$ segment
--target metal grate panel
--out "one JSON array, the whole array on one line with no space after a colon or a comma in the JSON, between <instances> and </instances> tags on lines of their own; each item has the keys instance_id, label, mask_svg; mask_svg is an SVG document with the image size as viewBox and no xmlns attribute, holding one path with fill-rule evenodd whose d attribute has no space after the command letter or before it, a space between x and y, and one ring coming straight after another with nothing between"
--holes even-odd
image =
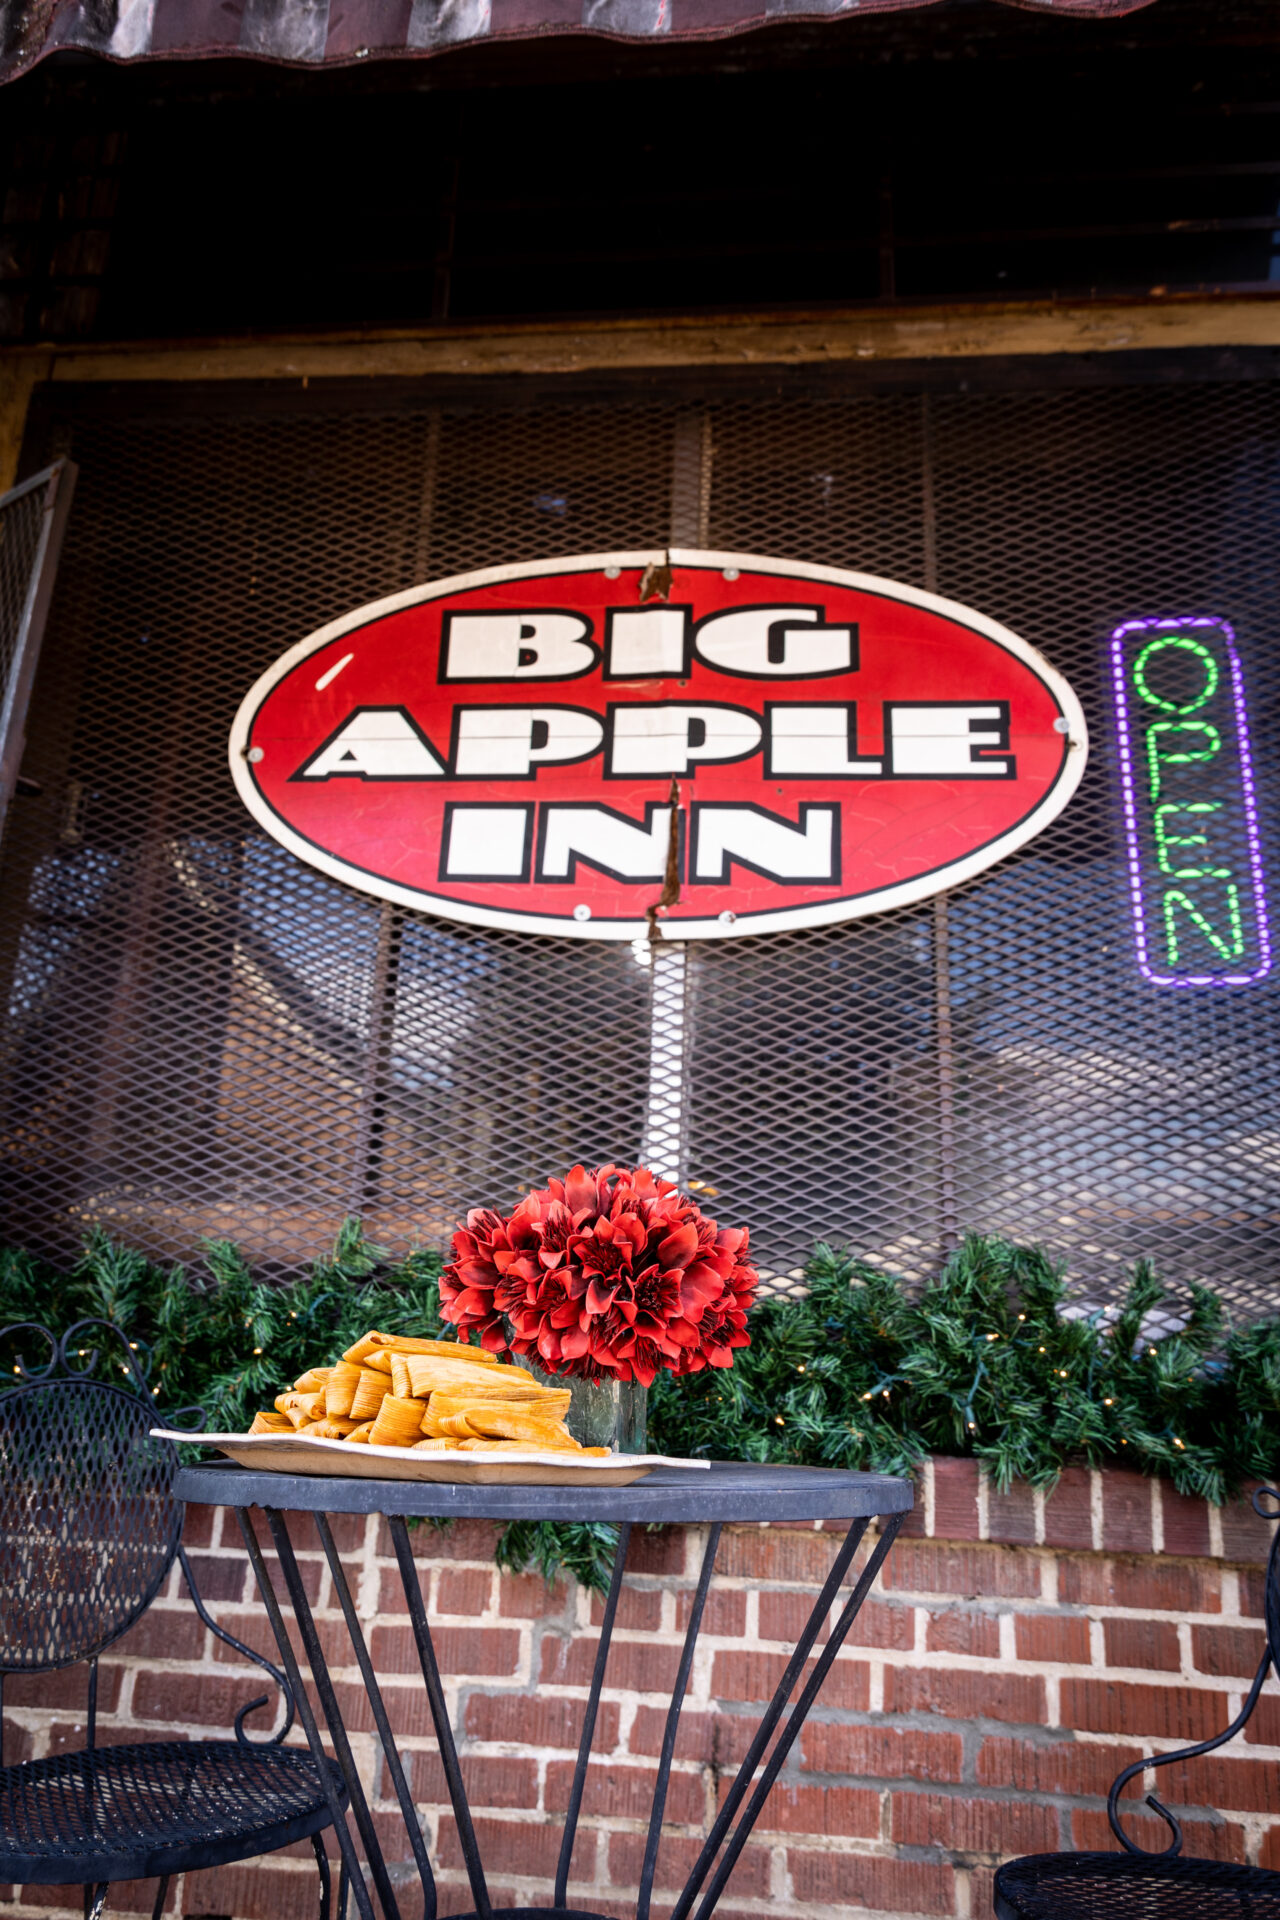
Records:
<instances>
[{"instance_id":1,"label":"metal grate panel","mask_svg":"<svg viewBox=\"0 0 1280 1920\"><path fill-rule=\"evenodd\" d=\"M9 986L0 1135L7 1237L58 1252L94 1220L162 1254L188 1255L201 1233L231 1233L267 1268L292 1272L356 1209L384 1244L440 1240L465 1205L504 1201L575 1159L631 1158L654 1120L649 1055L651 968L631 949L464 928L376 904L298 864L244 816L225 770L225 737L240 695L287 645L330 617L426 577L508 560L660 543L695 516L710 546L840 564L937 589L1012 625L1071 678L1088 711L1094 748L1084 786L1062 818L1021 854L942 900L859 924L692 948L682 999L685 1169L724 1220L746 1223L774 1284L791 1285L818 1235L918 1276L968 1227L1039 1239L1066 1258L1081 1290L1108 1293L1126 1260L1150 1253L1171 1279L1210 1279L1252 1311L1274 1303L1280 1127L1275 977L1241 989L1161 990L1137 971L1105 646L1118 620L1168 611L1221 614L1237 632L1260 775L1264 859L1280 874L1275 808L1280 397L1265 379L1168 384L874 392L801 398L467 407L388 399L383 414L312 395L305 412L188 398L183 412L67 407L80 480L24 767L44 788L15 814L0 895L0 963ZM702 482L687 499L689 447L700 449Z\"/></svg>"},{"instance_id":2,"label":"metal grate panel","mask_svg":"<svg viewBox=\"0 0 1280 1920\"><path fill-rule=\"evenodd\" d=\"M45 507L43 491L39 488L17 492L0 505L0 687L6 686L14 668L33 570L37 559Z\"/></svg>"}]
</instances>

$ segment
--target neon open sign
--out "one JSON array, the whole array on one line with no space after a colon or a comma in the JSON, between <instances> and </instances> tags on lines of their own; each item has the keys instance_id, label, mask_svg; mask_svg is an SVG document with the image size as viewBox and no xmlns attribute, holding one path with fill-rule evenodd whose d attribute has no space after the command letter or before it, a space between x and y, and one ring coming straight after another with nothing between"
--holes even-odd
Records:
<instances>
[{"instance_id":1,"label":"neon open sign","mask_svg":"<svg viewBox=\"0 0 1280 1920\"><path fill-rule=\"evenodd\" d=\"M1270 970L1271 959L1243 678L1232 630L1226 622L1208 617L1162 617L1124 622L1111 636L1127 843L1138 961L1144 976L1155 984L1177 986L1243 985L1259 980Z\"/></svg>"}]
</instances>

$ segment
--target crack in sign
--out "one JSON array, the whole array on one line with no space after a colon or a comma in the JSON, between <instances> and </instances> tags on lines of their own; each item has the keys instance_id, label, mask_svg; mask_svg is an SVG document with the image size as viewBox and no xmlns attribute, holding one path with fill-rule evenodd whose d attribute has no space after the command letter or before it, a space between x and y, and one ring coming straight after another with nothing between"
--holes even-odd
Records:
<instances>
[{"instance_id":1,"label":"crack in sign","mask_svg":"<svg viewBox=\"0 0 1280 1920\"><path fill-rule=\"evenodd\" d=\"M645 567L639 582L638 597L641 603L654 599L665 601L669 600L672 584L672 569L669 552L663 562L651 562Z\"/></svg>"},{"instance_id":2,"label":"crack in sign","mask_svg":"<svg viewBox=\"0 0 1280 1920\"><path fill-rule=\"evenodd\" d=\"M677 778L672 776L668 799L670 812L667 857L663 888L659 896L648 908L646 914L648 943L652 946L657 938L656 921L661 911L679 903L680 897L679 849L680 793Z\"/></svg>"}]
</instances>

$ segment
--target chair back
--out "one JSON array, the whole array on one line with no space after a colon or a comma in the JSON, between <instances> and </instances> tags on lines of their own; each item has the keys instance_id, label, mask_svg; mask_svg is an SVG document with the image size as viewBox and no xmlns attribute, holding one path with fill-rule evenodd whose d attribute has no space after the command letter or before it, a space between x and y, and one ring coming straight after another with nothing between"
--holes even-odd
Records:
<instances>
[{"instance_id":1,"label":"chair back","mask_svg":"<svg viewBox=\"0 0 1280 1920\"><path fill-rule=\"evenodd\" d=\"M1271 1669L1280 1677L1280 1529L1273 1536L1268 1559L1264 1591L1265 1645L1256 1674L1235 1719L1220 1733L1194 1745L1145 1757L1126 1766L1111 1784L1108 1799L1108 1817L1112 1832L1128 1854L1171 1860L1179 1855L1183 1842L1181 1823L1153 1792L1146 1795L1145 1804L1163 1819L1171 1837L1163 1851L1146 1848L1127 1835L1120 1820L1119 1799L1130 1780L1150 1770L1195 1759L1226 1744L1240 1732L1250 1718ZM1274 1521L1280 1518L1280 1490L1263 1486L1254 1491L1251 1504L1260 1517Z\"/></svg>"},{"instance_id":2,"label":"chair back","mask_svg":"<svg viewBox=\"0 0 1280 1920\"><path fill-rule=\"evenodd\" d=\"M1276 1678L1280 1679L1280 1528L1276 1530L1269 1553L1264 1586L1264 1615L1267 1637L1267 1644ZM1262 1518L1274 1521L1280 1520L1280 1491L1270 1487L1259 1487L1252 1496L1252 1503L1256 1511Z\"/></svg>"},{"instance_id":3,"label":"chair back","mask_svg":"<svg viewBox=\"0 0 1280 1920\"><path fill-rule=\"evenodd\" d=\"M177 1457L173 1444L149 1438L156 1412L135 1352L117 1329L85 1321L58 1339L35 1325L6 1329L5 1340L43 1338L53 1355L45 1367L32 1367L17 1353L13 1386L0 1393L0 1673L45 1671L93 1659L132 1626L159 1591L175 1558L182 1528L182 1509L172 1493ZM89 1376L119 1365L133 1388Z\"/></svg>"}]
</instances>

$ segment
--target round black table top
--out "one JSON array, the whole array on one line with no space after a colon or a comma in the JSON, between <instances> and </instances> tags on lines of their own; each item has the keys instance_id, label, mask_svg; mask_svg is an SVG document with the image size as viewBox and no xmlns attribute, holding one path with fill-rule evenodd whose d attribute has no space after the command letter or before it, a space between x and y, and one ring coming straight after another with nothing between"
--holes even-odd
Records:
<instances>
[{"instance_id":1,"label":"round black table top","mask_svg":"<svg viewBox=\"0 0 1280 1920\"><path fill-rule=\"evenodd\" d=\"M708 1470L658 1468L627 1486L539 1485L488 1485L382 1480L351 1476L287 1474L216 1463L179 1468L174 1491L185 1502L233 1507L265 1506L279 1510L385 1514L407 1516L666 1523L852 1520L900 1513L913 1507L913 1489L909 1480L861 1472L712 1461Z\"/></svg>"}]
</instances>

